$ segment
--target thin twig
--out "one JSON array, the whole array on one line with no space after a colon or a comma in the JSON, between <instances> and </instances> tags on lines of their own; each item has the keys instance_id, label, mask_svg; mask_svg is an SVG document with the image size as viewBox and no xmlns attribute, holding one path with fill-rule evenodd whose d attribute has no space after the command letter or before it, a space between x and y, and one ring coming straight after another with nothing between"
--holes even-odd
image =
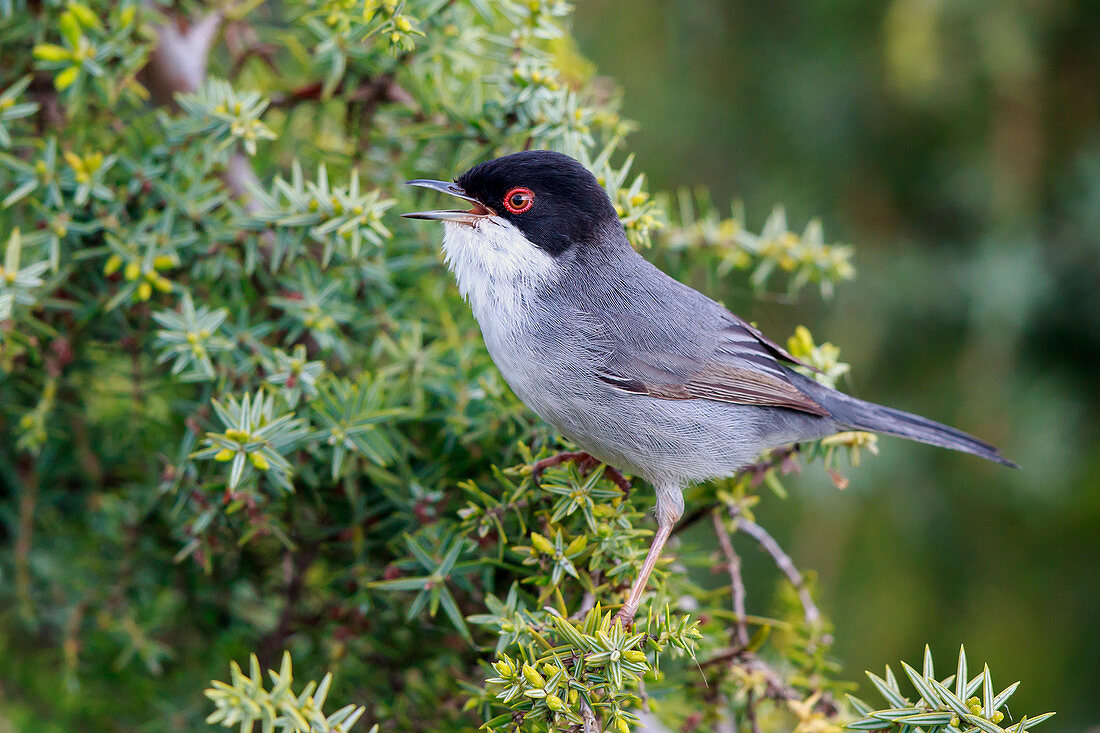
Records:
<instances>
[{"instance_id":1,"label":"thin twig","mask_svg":"<svg viewBox=\"0 0 1100 733\"><path fill-rule=\"evenodd\" d=\"M747 647L749 642L749 637L746 620L745 601L746 592L744 583L741 573L741 559L734 549L727 531L722 522L720 514L716 510L711 513L713 527L726 561L726 568L729 575L732 595L733 610L736 617L736 631L737 641L742 648Z\"/></svg>"},{"instance_id":2,"label":"thin twig","mask_svg":"<svg viewBox=\"0 0 1100 733\"><path fill-rule=\"evenodd\" d=\"M765 681L761 699L768 699L779 702L792 701L801 701L806 697L806 693L788 685L781 674L759 656L742 648L730 648L701 663L702 668L724 665L737 666L749 673L759 672ZM836 714L838 707L832 696L824 693L815 706L815 709L828 715Z\"/></svg>"},{"instance_id":3,"label":"thin twig","mask_svg":"<svg viewBox=\"0 0 1100 733\"><path fill-rule=\"evenodd\" d=\"M586 590L583 596L578 608L570 617L571 620L581 620L594 608L596 600L596 595L591 591Z\"/></svg>"},{"instance_id":4,"label":"thin twig","mask_svg":"<svg viewBox=\"0 0 1100 733\"><path fill-rule=\"evenodd\" d=\"M599 724L594 713L587 703L583 701L581 703L582 729L582 733L599 733Z\"/></svg>"},{"instance_id":5,"label":"thin twig","mask_svg":"<svg viewBox=\"0 0 1100 733\"><path fill-rule=\"evenodd\" d=\"M539 485L543 473L548 468L571 462L575 464L582 475L586 475L596 466L601 465L600 461L585 451L574 451L572 452L561 452L553 456L539 460L531 466L531 475L534 482ZM628 497L631 490L631 484L616 468L603 463L603 476L615 483Z\"/></svg>"},{"instance_id":6,"label":"thin twig","mask_svg":"<svg viewBox=\"0 0 1100 733\"><path fill-rule=\"evenodd\" d=\"M797 591L803 609L806 622L813 627L821 618L820 613L813 600L806 585L805 579L791 559L774 538L760 525L747 518L736 504L727 504L730 516L735 520L737 529L751 536L772 558L776 565L787 577Z\"/></svg>"},{"instance_id":7,"label":"thin twig","mask_svg":"<svg viewBox=\"0 0 1100 733\"><path fill-rule=\"evenodd\" d=\"M20 603L21 611L29 616L33 614L33 606L31 592L31 574L29 558L32 547L32 537L39 490L39 478L37 462L32 456L19 459L18 472L20 487L19 516L14 551L17 597Z\"/></svg>"},{"instance_id":8,"label":"thin twig","mask_svg":"<svg viewBox=\"0 0 1100 733\"><path fill-rule=\"evenodd\" d=\"M754 690L749 690L746 697L745 716L750 725L751 733L760 733L759 723L757 717L756 710L757 700Z\"/></svg>"},{"instance_id":9,"label":"thin twig","mask_svg":"<svg viewBox=\"0 0 1100 733\"><path fill-rule=\"evenodd\" d=\"M304 576L317 557L317 546L302 546L297 552L286 551L283 560L284 586L283 590L284 602L276 627L259 641L259 651L258 655L265 664L271 664L286 647L286 642L295 629L304 582Z\"/></svg>"},{"instance_id":10,"label":"thin twig","mask_svg":"<svg viewBox=\"0 0 1100 733\"><path fill-rule=\"evenodd\" d=\"M737 476L747 475L752 477L751 483L754 487L760 484L770 470L778 470L784 475L798 471L799 467L795 459L800 450L800 444L795 444L772 451L756 462L745 467L737 472ZM671 532L671 536L675 536L693 525L713 511L716 507L720 506L720 502L713 502L689 513L678 523Z\"/></svg>"}]
</instances>

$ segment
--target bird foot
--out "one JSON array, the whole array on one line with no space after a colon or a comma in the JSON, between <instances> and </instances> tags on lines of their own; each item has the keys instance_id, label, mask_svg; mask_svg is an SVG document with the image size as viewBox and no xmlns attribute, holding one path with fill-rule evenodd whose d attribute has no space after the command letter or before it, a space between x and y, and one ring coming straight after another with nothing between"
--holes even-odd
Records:
<instances>
[{"instance_id":1,"label":"bird foot","mask_svg":"<svg viewBox=\"0 0 1100 733\"><path fill-rule=\"evenodd\" d=\"M601 462L583 450L574 452L565 452L537 461L532 467L532 477L536 485L540 483L541 475L546 469L566 463L573 462L583 474L587 474ZM604 463L604 475L617 485L624 493L629 494L632 484L616 469Z\"/></svg>"},{"instance_id":2,"label":"bird foot","mask_svg":"<svg viewBox=\"0 0 1100 733\"><path fill-rule=\"evenodd\" d=\"M628 611L625 607L619 611L612 620L612 626L617 621L622 624L623 629L627 630L631 628L634 622L635 612Z\"/></svg>"}]
</instances>

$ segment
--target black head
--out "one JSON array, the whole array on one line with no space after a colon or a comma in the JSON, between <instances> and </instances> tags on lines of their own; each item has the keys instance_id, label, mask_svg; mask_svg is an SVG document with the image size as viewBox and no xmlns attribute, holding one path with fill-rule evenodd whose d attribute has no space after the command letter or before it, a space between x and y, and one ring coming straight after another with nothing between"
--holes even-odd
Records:
<instances>
[{"instance_id":1,"label":"black head","mask_svg":"<svg viewBox=\"0 0 1100 733\"><path fill-rule=\"evenodd\" d=\"M465 194L518 228L529 241L553 255L560 255L576 245L592 242L601 229L619 221L609 197L593 175L581 163L566 155L550 151L537 150L516 153L484 162L463 173L455 182Z\"/></svg>"}]
</instances>

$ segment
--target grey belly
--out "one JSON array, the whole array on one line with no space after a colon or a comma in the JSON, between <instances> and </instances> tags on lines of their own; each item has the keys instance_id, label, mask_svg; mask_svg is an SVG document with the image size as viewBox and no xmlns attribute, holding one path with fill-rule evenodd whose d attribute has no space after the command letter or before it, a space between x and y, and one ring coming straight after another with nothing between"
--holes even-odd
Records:
<instances>
[{"instance_id":1,"label":"grey belly","mask_svg":"<svg viewBox=\"0 0 1100 733\"><path fill-rule=\"evenodd\" d=\"M753 461L764 450L797 441L820 438L837 431L833 421L787 409L740 405L699 399L668 400L627 393L614 389L580 367L551 362L528 353L523 358L509 349L489 348L495 361L516 395L536 413L582 449L610 465L661 486L677 486L731 474Z\"/></svg>"}]
</instances>

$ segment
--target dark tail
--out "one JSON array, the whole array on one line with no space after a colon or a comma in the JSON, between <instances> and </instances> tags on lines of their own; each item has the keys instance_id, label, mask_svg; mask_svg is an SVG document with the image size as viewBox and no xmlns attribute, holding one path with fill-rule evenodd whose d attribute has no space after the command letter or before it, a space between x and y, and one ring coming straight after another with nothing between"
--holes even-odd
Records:
<instances>
[{"instance_id":1,"label":"dark tail","mask_svg":"<svg viewBox=\"0 0 1100 733\"><path fill-rule=\"evenodd\" d=\"M798 373L788 370L791 381L802 391L827 410L837 422L849 428L889 434L940 447L972 454L1014 468L1019 466L1001 455L997 448L961 431L919 416L857 399L824 386Z\"/></svg>"}]
</instances>

